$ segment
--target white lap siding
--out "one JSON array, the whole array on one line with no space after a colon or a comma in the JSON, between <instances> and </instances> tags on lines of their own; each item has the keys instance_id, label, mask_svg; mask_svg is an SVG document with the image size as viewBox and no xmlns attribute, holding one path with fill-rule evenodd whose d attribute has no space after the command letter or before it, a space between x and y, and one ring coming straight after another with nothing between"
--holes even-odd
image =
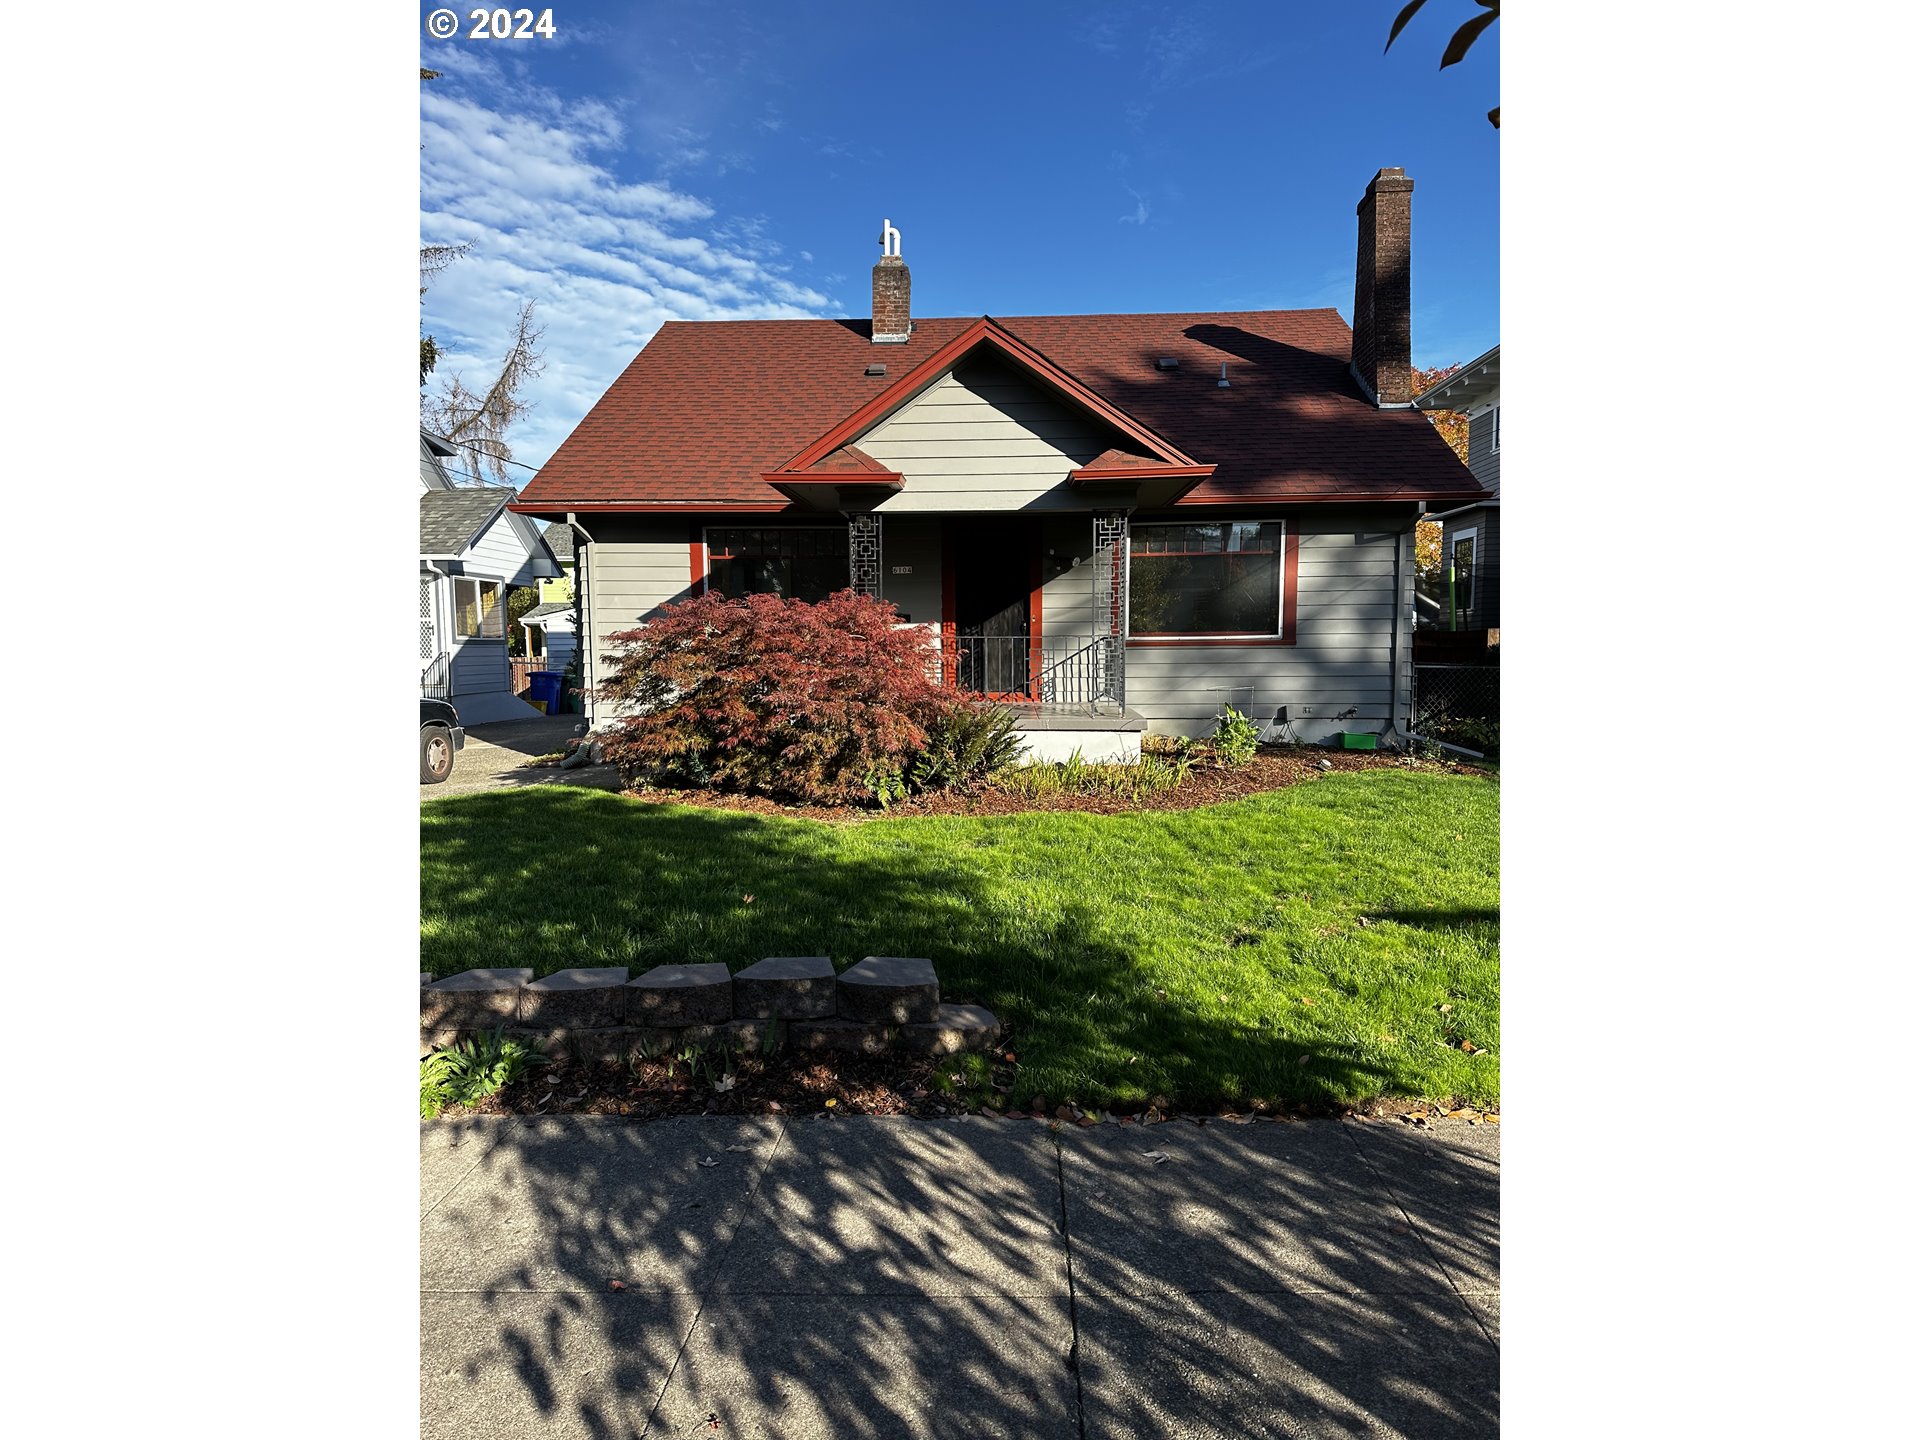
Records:
<instances>
[{"instance_id":1,"label":"white lap siding","mask_svg":"<svg viewBox=\"0 0 1920 1440\"><path fill-rule=\"evenodd\" d=\"M1273 725L1278 707L1288 706L1292 738L1315 741L1340 730L1385 733L1398 710L1403 720L1410 667L1410 626L1402 619L1398 686L1394 672L1395 553L1401 551L1401 607L1411 605L1412 550L1410 534L1394 532L1400 521L1333 521L1308 518L1288 521L1300 537L1296 607L1296 640L1293 645L1129 644L1127 651L1127 704L1149 720L1152 733L1202 735L1210 732L1222 707L1229 704L1266 726Z\"/></svg>"},{"instance_id":2,"label":"white lap siding","mask_svg":"<svg viewBox=\"0 0 1920 1440\"><path fill-rule=\"evenodd\" d=\"M577 553L584 555L586 618L593 639L584 656L585 684L590 690L605 678L610 635L636 628L665 605L690 596L690 528L685 520L633 520L597 517L585 522L594 539L592 545L580 545L576 536ZM593 724L615 717L612 708L590 700L587 712Z\"/></svg>"}]
</instances>

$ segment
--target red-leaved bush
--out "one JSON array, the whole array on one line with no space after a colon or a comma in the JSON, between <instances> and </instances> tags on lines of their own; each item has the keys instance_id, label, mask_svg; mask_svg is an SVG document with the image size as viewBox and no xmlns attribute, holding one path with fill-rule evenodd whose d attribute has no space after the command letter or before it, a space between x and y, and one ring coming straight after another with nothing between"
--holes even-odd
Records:
<instances>
[{"instance_id":1,"label":"red-leaved bush","mask_svg":"<svg viewBox=\"0 0 1920 1440\"><path fill-rule=\"evenodd\" d=\"M959 698L936 682L924 632L893 628L899 620L892 604L843 591L815 604L760 593L732 601L714 593L664 607L648 625L608 637L617 649L606 657L613 668L597 694L627 711L609 733L605 751L630 781L670 779L820 803L872 800L875 776L898 775L926 741L925 726Z\"/></svg>"}]
</instances>

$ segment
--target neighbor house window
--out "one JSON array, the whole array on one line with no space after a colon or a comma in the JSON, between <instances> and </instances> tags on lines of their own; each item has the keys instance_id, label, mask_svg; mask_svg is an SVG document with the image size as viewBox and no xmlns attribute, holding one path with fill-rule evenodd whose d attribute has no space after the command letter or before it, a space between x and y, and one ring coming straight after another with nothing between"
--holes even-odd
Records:
<instances>
[{"instance_id":1,"label":"neighbor house window","mask_svg":"<svg viewBox=\"0 0 1920 1440\"><path fill-rule=\"evenodd\" d=\"M1131 531L1129 590L1129 629L1133 635L1237 636L1270 637L1282 635L1283 525L1279 522L1226 522L1184 524L1135 524Z\"/></svg>"},{"instance_id":2,"label":"neighbor house window","mask_svg":"<svg viewBox=\"0 0 1920 1440\"><path fill-rule=\"evenodd\" d=\"M1477 529L1456 533L1450 544L1450 562L1452 594L1453 628L1466 628L1474 607L1476 572Z\"/></svg>"},{"instance_id":3,"label":"neighbor house window","mask_svg":"<svg viewBox=\"0 0 1920 1440\"><path fill-rule=\"evenodd\" d=\"M1490 453L1498 453L1500 448L1500 407L1495 406L1491 412L1490 433Z\"/></svg>"},{"instance_id":4,"label":"neighbor house window","mask_svg":"<svg viewBox=\"0 0 1920 1440\"><path fill-rule=\"evenodd\" d=\"M735 598L762 592L814 603L851 586L848 534L844 527L817 528L743 528L711 529L706 532L708 555L708 589Z\"/></svg>"},{"instance_id":5,"label":"neighbor house window","mask_svg":"<svg viewBox=\"0 0 1920 1440\"><path fill-rule=\"evenodd\" d=\"M505 612L501 603L503 588L500 581L456 578L454 584L455 634L467 638L505 638Z\"/></svg>"}]
</instances>

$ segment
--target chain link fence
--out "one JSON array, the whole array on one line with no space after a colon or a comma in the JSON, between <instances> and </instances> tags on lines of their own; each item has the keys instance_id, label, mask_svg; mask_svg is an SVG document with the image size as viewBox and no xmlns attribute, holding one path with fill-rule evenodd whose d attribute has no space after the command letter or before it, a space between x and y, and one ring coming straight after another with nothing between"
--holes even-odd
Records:
<instances>
[{"instance_id":1,"label":"chain link fence","mask_svg":"<svg viewBox=\"0 0 1920 1440\"><path fill-rule=\"evenodd\" d=\"M1414 670L1413 730L1419 734L1490 754L1499 749L1499 666L1416 664Z\"/></svg>"}]
</instances>

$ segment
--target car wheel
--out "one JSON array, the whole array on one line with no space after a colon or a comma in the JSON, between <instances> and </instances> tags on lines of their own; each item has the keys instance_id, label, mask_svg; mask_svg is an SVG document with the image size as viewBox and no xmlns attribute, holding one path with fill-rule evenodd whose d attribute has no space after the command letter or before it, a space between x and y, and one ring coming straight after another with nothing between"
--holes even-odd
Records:
<instances>
[{"instance_id":1,"label":"car wheel","mask_svg":"<svg viewBox=\"0 0 1920 1440\"><path fill-rule=\"evenodd\" d=\"M448 780L454 764L454 750L450 733L445 726L426 726L421 729L421 752L420 779L422 784L436 784Z\"/></svg>"}]
</instances>

